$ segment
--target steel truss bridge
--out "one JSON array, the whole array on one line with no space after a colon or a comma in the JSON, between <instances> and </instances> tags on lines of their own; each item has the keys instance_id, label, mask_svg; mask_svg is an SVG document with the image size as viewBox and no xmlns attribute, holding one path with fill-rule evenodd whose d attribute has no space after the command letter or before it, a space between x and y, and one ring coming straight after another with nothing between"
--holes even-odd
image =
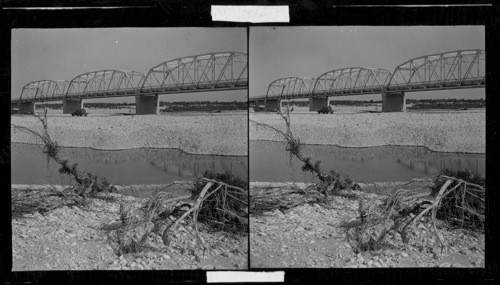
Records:
<instances>
[{"instance_id":1,"label":"steel truss bridge","mask_svg":"<svg viewBox=\"0 0 500 285\"><path fill-rule=\"evenodd\" d=\"M248 100L252 102L308 98L312 99L333 96L341 96L400 93L411 92L471 88L485 88L485 50L458 50L443 53L421 56L407 61L397 66L392 73L384 69L376 68L350 67L328 71L315 78L291 77L278 79L270 83L265 96L253 97Z\"/></svg>"},{"instance_id":2,"label":"steel truss bridge","mask_svg":"<svg viewBox=\"0 0 500 285\"><path fill-rule=\"evenodd\" d=\"M248 85L248 69L247 54L235 52L216 52L179 58L163 62L149 69L148 73L144 74L136 71L112 70L105 70L82 73L69 81L61 80L40 80L28 83L22 89L19 99L12 100L12 104L28 102L32 103L73 99L88 99L133 96L141 96L214 91L246 89Z\"/></svg>"}]
</instances>

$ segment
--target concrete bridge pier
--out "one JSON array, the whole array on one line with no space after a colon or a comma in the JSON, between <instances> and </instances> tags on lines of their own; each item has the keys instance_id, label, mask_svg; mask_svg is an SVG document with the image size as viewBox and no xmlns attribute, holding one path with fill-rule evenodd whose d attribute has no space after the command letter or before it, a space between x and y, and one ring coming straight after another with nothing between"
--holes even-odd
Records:
<instances>
[{"instance_id":1,"label":"concrete bridge pier","mask_svg":"<svg viewBox=\"0 0 500 285\"><path fill-rule=\"evenodd\" d=\"M329 97L319 97L321 98L314 97L310 97L309 100L309 111L317 111L322 108L325 107L327 107L329 103Z\"/></svg>"},{"instance_id":2,"label":"concrete bridge pier","mask_svg":"<svg viewBox=\"0 0 500 285\"><path fill-rule=\"evenodd\" d=\"M406 97L404 92L385 92L383 93L382 94L382 112L405 112L406 110Z\"/></svg>"},{"instance_id":3,"label":"concrete bridge pier","mask_svg":"<svg viewBox=\"0 0 500 285\"><path fill-rule=\"evenodd\" d=\"M267 99L265 102L265 109L269 111L273 111L277 109L281 109L281 100L279 99Z\"/></svg>"},{"instance_id":4,"label":"concrete bridge pier","mask_svg":"<svg viewBox=\"0 0 500 285\"><path fill-rule=\"evenodd\" d=\"M70 114L78 109L82 109L83 107L83 103L82 99L77 99L72 98L68 99L63 99L63 114Z\"/></svg>"},{"instance_id":5,"label":"concrete bridge pier","mask_svg":"<svg viewBox=\"0 0 500 285\"><path fill-rule=\"evenodd\" d=\"M35 103L33 102L19 102L19 108L18 106L19 113L25 113L34 114L35 110Z\"/></svg>"},{"instance_id":6,"label":"concrete bridge pier","mask_svg":"<svg viewBox=\"0 0 500 285\"><path fill-rule=\"evenodd\" d=\"M159 98L157 94L153 95L151 95L145 96L137 95L135 96L136 104L136 114L158 114L159 112Z\"/></svg>"}]
</instances>

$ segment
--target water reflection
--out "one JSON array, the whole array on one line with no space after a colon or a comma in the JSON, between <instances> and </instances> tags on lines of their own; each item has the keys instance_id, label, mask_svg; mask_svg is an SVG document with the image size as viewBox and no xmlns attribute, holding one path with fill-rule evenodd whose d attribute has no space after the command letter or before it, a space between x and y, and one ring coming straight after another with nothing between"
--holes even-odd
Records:
<instances>
[{"instance_id":1,"label":"water reflection","mask_svg":"<svg viewBox=\"0 0 500 285\"><path fill-rule=\"evenodd\" d=\"M348 175L356 181L371 182L385 181L389 182L402 181L438 174L442 169L449 168L456 170L467 170L485 176L485 154L466 154L434 152L422 147L385 146L362 148L350 148L322 145L304 145L303 152L305 156L309 156L316 160L321 160L321 164L325 170L334 169ZM300 170L301 166L295 158L291 160L285 151L285 142L250 141L250 181L300 181L304 179L304 175ZM306 175L306 179L311 178Z\"/></svg>"},{"instance_id":2,"label":"water reflection","mask_svg":"<svg viewBox=\"0 0 500 285\"><path fill-rule=\"evenodd\" d=\"M78 162L81 170L97 173L107 178L113 184L164 184L177 180L193 178L201 176L202 172L209 170L215 172L228 172L247 180L248 174L248 163L246 157L197 155L187 154L179 150L171 149L155 149L145 148L113 151L95 150L87 148L61 148L60 157L71 161ZM60 176L57 171L59 167L54 162L50 163L48 170L46 159L42 152L42 146L36 145L14 143L12 147L12 183L27 184L38 184L47 183L66 184L70 182Z\"/></svg>"}]
</instances>

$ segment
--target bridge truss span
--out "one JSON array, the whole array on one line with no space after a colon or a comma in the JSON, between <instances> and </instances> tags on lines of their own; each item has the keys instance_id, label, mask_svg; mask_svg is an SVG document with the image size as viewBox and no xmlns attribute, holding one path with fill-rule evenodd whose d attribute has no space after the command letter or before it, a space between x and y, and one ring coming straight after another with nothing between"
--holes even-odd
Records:
<instances>
[{"instance_id":1,"label":"bridge truss span","mask_svg":"<svg viewBox=\"0 0 500 285\"><path fill-rule=\"evenodd\" d=\"M134 71L110 70L102 70L82 74L71 80L65 98L76 98L80 99L87 98L112 97L137 95L138 89L145 79L145 75L142 73Z\"/></svg>"},{"instance_id":2,"label":"bridge truss span","mask_svg":"<svg viewBox=\"0 0 500 285\"><path fill-rule=\"evenodd\" d=\"M165 93L193 92L204 91L208 91L218 89L245 89L248 85L248 69L247 54L235 52L218 52L179 58L164 62L150 69L143 82L140 93L154 93L158 94Z\"/></svg>"},{"instance_id":3,"label":"bridge truss span","mask_svg":"<svg viewBox=\"0 0 500 285\"><path fill-rule=\"evenodd\" d=\"M428 55L415 58L407 61L396 67L386 87L387 91L414 91L431 90L485 87L485 50L461 50L443 53Z\"/></svg>"},{"instance_id":4,"label":"bridge truss span","mask_svg":"<svg viewBox=\"0 0 500 285\"><path fill-rule=\"evenodd\" d=\"M302 98L307 95L311 92L316 80L315 78L297 77L289 77L285 78L278 79L270 83L266 95L266 99L291 99Z\"/></svg>"},{"instance_id":5,"label":"bridge truss span","mask_svg":"<svg viewBox=\"0 0 500 285\"><path fill-rule=\"evenodd\" d=\"M68 87L69 82L64 80L40 80L38 81L30 82L23 87L19 101L25 101L23 102L30 101L28 102L39 101L44 101L56 99L63 97Z\"/></svg>"},{"instance_id":6,"label":"bridge truss span","mask_svg":"<svg viewBox=\"0 0 500 285\"><path fill-rule=\"evenodd\" d=\"M380 93L383 87L391 76L390 72L384 69L376 68L350 67L329 71L319 76L312 91L313 96L323 95L328 96L373 94Z\"/></svg>"}]
</instances>

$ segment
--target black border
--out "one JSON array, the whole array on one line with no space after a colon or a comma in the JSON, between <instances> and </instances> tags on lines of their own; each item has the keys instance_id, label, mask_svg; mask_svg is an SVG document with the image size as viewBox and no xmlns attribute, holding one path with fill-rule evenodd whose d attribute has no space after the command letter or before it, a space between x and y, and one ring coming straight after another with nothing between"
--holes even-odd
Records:
<instances>
[{"instance_id":1,"label":"black border","mask_svg":"<svg viewBox=\"0 0 500 285\"><path fill-rule=\"evenodd\" d=\"M55 1L44 0L3 0L1 7L21 6L25 7L80 6L128 6L120 9L54 10L0 10L0 105L2 109L0 121L1 126L0 181L2 187L0 203L0 247L0 281L5 284L50 283L149 283L153 284L176 283L198 283L207 281L205 272L200 270L158 271L76 271L12 272L10 205L10 164L10 95L10 51L11 28L81 28L104 27L224 27L289 26L372 25L384 26L397 25L485 25L487 58L486 64L487 76L486 98L488 106L486 110L486 146L487 208L486 241L486 269L427 268L379 269L284 269L286 283L306 282L311 283L327 282L334 284L371 284L375 282L396 283L452 283L481 284L495 282L499 266L498 230L497 205L500 182L495 181L495 162L499 161L496 147L500 145L497 132L500 117L496 116L496 109L499 104L500 64L497 45L500 34L499 5L493 1L454 1L450 3L442 1L438 4L486 4L481 6L418 7L384 6L358 6L363 5L393 5L397 4L414 5L437 4L436 1L371 1L297 0L293 1L271 0L243 1L161 0L64 0ZM210 4L235 4L244 5L289 5L291 24L260 24L211 22ZM251 269L251 271L262 271L262 269Z\"/></svg>"}]
</instances>

